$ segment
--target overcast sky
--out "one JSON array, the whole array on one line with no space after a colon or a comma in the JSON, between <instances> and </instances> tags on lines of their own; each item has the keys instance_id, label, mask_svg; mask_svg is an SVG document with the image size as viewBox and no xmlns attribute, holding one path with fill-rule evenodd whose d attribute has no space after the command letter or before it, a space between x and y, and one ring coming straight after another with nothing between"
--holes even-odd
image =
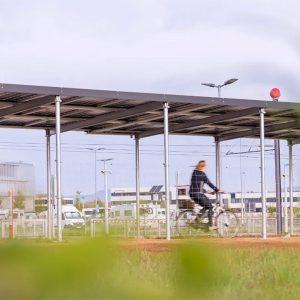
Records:
<instances>
[{"instance_id":1,"label":"overcast sky","mask_svg":"<svg viewBox=\"0 0 300 300\"><path fill-rule=\"evenodd\" d=\"M0 82L133 91L159 92L214 96L215 90L201 86L201 82L206 81L218 83L232 77L239 78L238 82L223 89L223 97L269 99L269 90L276 86L283 92L280 101L299 101L300 63L300 36L299 1L266 1L262 0L240 1L179 1L173 0L125 1L31 1L0 0ZM87 152L71 152L72 148L84 147L88 144L104 144L107 149L99 158L114 157L110 182L113 187L134 185L134 170L133 141L126 137L90 136L79 133L65 133L62 138L66 148L63 154L63 194L73 194L78 190L88 193L93 193L93 155ZM3 161L22 161L35 163L37 192L45 190L45 156L43 151L44 133L40 131L23 131L0 129L0 156ZM205 157L210 163L209 175L214 178L213 140L206 138L172 137L171 144L175 145L171 157L171 178L173 184L176 170L180 171L180 184L188 183L192 164ZM149 186L163 182L162 157L162 136L142 140L142 150L152 152L142 155L142 185ZM228 191L239 190L240 159L236 156L224 158L224 188ZM258 158L243 157L242 164L247 190L259 190ZM273 189L273 163L271 155L267 160L268 191ZM239 150L239 141L230 141L223 147L223 152ZM295 184L299 185L299 160L295 160ZM243 140L244 150L259 143L254 140ZM35 143L36 147L34 151L28 147L19 148L22 144ZM13 147L3 146L7 142L19 144ZM103 181L99 175L98 184L101 190ZM300 160L299 146L294 151ZM286 148L283 142L283 153L285 158Z\"/></svg>"}]
</instances>

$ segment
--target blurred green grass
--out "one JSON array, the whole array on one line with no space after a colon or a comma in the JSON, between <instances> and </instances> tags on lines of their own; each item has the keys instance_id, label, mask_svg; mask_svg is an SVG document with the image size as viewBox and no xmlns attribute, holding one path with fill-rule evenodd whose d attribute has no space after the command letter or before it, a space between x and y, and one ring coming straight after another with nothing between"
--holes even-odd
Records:
<instances>
[{"instance_id":1,"label":"blurred green grass","mask_svg":"<svg viewBox=\"0 0 300 300\"><path fill-rule=\"evenodd\" d=\"M0 299L10 300L15 299L29 300L42 299L150 299L300 299L300 252L295 249L279 249L269 250L216 248L200 242L188 242L169 251L161 252L150 252L139 250L126 250L115 241L105 238L73 242L57 243L14 241L0 242Z\"/></svg>"}]
</instances>

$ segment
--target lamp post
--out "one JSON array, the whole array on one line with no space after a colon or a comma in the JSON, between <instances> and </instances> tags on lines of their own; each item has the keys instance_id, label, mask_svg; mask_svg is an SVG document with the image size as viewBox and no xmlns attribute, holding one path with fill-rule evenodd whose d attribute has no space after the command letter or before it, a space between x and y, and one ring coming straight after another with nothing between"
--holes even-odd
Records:
<instances>
[{"instance_id":1,"label":"lamp post","mask_svg":"<svg viewBox=\"0 0 300 300\"><path fill-rule=\"evenodd\" d=\"M223 84L206 83L200 83L204 86L207 86L213 88L217 88L218 92L218 96L220 99L221 95L221 88L228 85L232 84L237 81L239 80L235 78L231 78L233 79L226 80Z\"/></svg>"},{"instance_id":2,"label":"lamp post","mask_svg":"<svg viewBox=\"0 0 300 300\"><path fill-rule=\"evenodd\" d=\"M113 160L113 158L107 158L109 159L104 159L98 160L103 162L103 169L101 172L104 176L104 181L105 199L105 233L107 234L109 233L108 212L108 174L109 172L106 167L107 166L106 163Z\"/></svg>"},{"instance_id":3,"label":"lamp post","mask_svg":"<svg viewBox=\"0 0 300 300\"><path fill-rule=\"evenodd\" d=\"M245 172L241 171L240 175L241 177L241 214L242 224L244 224L245 214L245 202L244 195L245 189L244 191L245 187L245 181L244 183L245 177Z\"/></svg>"},{"instance_id":4,"label":"lamp post","mask_svg":"<svg viewBox=\"0 0 300 300\"><path fill-rule=\"evenodd\" d=\"M105 148L98 147L96 148L85 148L88 150L94 152L94 185L95 201L95 208L97 208L97 152L101 150L104 150Z\"/></svg>"},{"instance_id":5,"label":"lamp post","mask_svg":"<svg viewBox=\"0 0 300 300\"><path fill-rule=\"evenodd\" d=\"M221 189L222 183L221 167L222 161L221 163L222 157L222 153L221 144L218 138L215 138L216 154L216 184L219 189ZM232 79L226 80L223 84L205 83L200 83L204 86L207 86L213 88L217 88L218 92L218 97L221 98L221 91L222 87L235 83L239 79L233 78ZM218 201L222 203L222 197L219 193L218 195L217 193Z\"/></svg>"}]
</instances>

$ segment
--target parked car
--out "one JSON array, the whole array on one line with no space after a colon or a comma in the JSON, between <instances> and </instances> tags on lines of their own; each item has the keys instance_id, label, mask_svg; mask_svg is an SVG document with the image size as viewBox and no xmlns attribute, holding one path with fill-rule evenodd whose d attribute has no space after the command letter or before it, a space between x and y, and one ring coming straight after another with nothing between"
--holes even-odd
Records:
<instances>
[{"instance_id":1,"label":"parked car","mask_svg":"<svg viewBox=\"0 0 300 300\"><path fill-rule=\"evenodd\" d=\"M24 214L25 220L33 220L38 218L37 215L37 213L35 212L25 212Z\"/></svg>"},{"instance_id":2,"label":"parked car","mask_svg":"<svg viewBox=\"0 0 300 300\"><path fill-rule=\"evenodd\" d=\"M77 208L73 205L63 205L62 208L62 223L63 227L76 228L83 228L85 225L85 221L82 215Z\"/></svg>"}]
</instances>

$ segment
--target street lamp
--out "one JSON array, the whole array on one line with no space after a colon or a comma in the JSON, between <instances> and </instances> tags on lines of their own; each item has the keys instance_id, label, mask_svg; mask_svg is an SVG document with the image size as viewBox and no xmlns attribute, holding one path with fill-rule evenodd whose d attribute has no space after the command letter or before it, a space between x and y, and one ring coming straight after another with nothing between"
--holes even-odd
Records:
<instances>
[{"instance_id":1,"label":"street lamp","mask_svg":"<svg viewBox=\"0 0 300 300\"><path fill-rule=\"evenodd\" d=\"M221 188L222 184L222 171L221 167L222 163L222 149L220 141L216 137L215 141L216 151L216 183L219 189ZM218 90L218 96L220 99L221 95L221 88L225 86L233 83L237 81L239 79L233 78L232 79L226 80L223 84L205 83L201 83L202 85L207 86L213 88L217 88ZM217 194L218 200L221 204L222 202L222 198L221 194Z\"/></svg>"},{"instance_id":2,"label":"street lamp","mask_svg":"<svg viewBox=\"0 0 300 300\"><path fill-rule=\"evenodd\" d=\"M113 158L107 158L109 159L104 159L98 160L103 162L103 169L101 172L104 176L104 180L105 198L105 233L108 234L109 232L108 215L108 183L107 185L108 177L107 179L108 175L109 172L106 167L107 166L106 163L113 160Z\"/></svg>"},{"instance_id":3,"label":"street lamp","mask_svg":"<svg viewBox=\"0 0 300 300\"><path fill-rule=\"evenodd\" d=\"M206 83L200 83L204 86L207 86L213 88L217 88L218 90L218 96L220 99L221 95L221 88L227 85L228 85L232 84L238 80L239 79L233 78L228 80L227 80L222 84Z\"/></svg>"},{"instance_id":4,"label":"street lamp","mask_svg":"<svg viewBox=\"0 0 300 300\"><path fill-rule=\"evenodd\" d=\"M104 150L106 149L101 147L97 147L95 148L86 148L87 150L95 152L94 153L94 185L95 201L95 209L97 206L97 151Z\"/></svg>"}]
</instances>

